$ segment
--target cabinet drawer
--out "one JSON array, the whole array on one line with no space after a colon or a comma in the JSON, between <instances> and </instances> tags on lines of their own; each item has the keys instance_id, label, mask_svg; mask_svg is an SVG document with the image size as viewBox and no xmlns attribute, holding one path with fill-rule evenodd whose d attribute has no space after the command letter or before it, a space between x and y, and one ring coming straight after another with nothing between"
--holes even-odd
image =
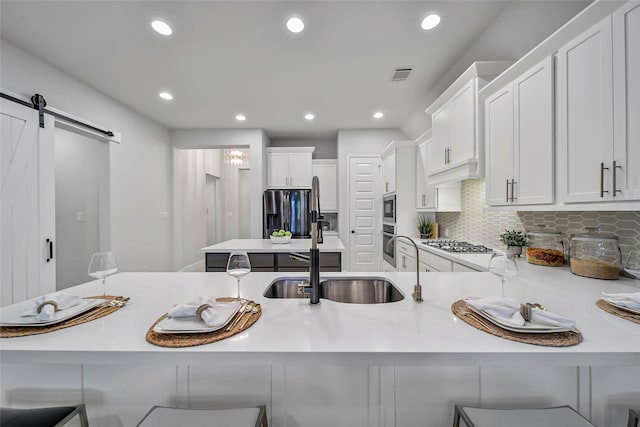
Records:
<instances>
[{"instance_id":1,"label":"cabinet drawer","mask_svg":"<svg viewBox=\"0 0 640 427\"><path fill-rule=\"evenodd\" d=\"M275 264L274 261L274 257L273 253L248 253L252 269L257 268L271 268L272 272Z\"/></svg>"},{"instance_id":2,"label":"cabinet drawer","mask_svg":"<svg viewBox=\"0 0 640 427\"><path fill-rule=\"evenodd\" d=\"M425 263L437 270L443 272L451 272L453 262L449 260L439 256L426 251L420 251L420 261Z\"/></svg>"},{"instance_id":3,"label":"cabinet drawer","mask_svg":"<svg viewBox=\"0 0 640 427\"><path fill-rule=\"evenodd\" d=\"M225 272L227 263L229 257L229 253L206 253L206 267L207 271L214 271L209 268L222 268Z\"/></svg>"},{"instance_id":4,"label":"cabinet drawer","mask_svg":"<svg viewBox=\"0 0 640 427\"><path fill-rule=\"evenodd\" d=\"M319 261L320 266L323 271L335 271L333 270L328 270L325 268L337 268L340 272L341 264L341 253L320 252ZM278 271L283 271L282 267L306 267L308 270L309 262L298 260L290 257L288 253L277 253L277 259ZM308 256L310 252L301 252L301 254Z\"/></svg>"},{"instance_id":5,"label":"cabinet drawer","mask_svg":"<svg viewBox=\"0 0 640 427\"><path fill-rule=\"evenodd\" d=\"M415 249L413 246L403 242L397 241L397 247L398 251L413 258L415 257Z\"/></svg>"},{"instance_id":6,"label":"cabinet drawer","mask_svg":"<svg viewBox=\"0 0 640 427\"><path fill-rule=\"evenodd\" d=\"M474 269L464 265L456 263L453 263L453 272L478 272L478 270Z\"/></svg>"}]
</instances>

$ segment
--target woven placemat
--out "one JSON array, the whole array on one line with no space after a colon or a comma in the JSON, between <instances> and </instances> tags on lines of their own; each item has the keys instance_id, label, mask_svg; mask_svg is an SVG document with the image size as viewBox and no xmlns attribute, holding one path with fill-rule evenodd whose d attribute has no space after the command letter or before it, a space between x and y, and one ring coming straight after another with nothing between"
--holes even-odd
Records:
<instances>
[{"instance_id":1,"label":"woven placemat","mask_svg":"<svg viewBox=\"0 0 640 427\"><path fill-rule=\"evenodd\" d=\"M163 347L169 347L173 348L195 346L216 342L245 331L251 327L261 317L262 309L258 305L258 311L249 317L249 313L238 313L232 317L228 325L232 324L238 316L243 316L231 330L226 331L226 326L219 330L205 333L167 334L154 332L153 329L158 323L167 317L167 314L162 315L159 319L154 322L147 332L146 339L149 343ZM235 298L225 298L215 299L220 302L227 302L235 300ZM239 328L246 320L248 320L242 329ZM256 303L247 299L247 303Z\"/></svg>"},{"instance_id":2,"label":"woven placemat","mask_svg":"<svg viewBox=\"0 0 640 427\"><path fill-rule=\"evenodd\" d=\"M599 308L608 313L632 322L639 323L640 325L640 316L616 307L606 301L602 299L596 300L596 304Z\"/></svg>"},{"instance_id":3,"label":"woven placemat","mask_svg":"<svg viewBox=\"0 0 640 427\"><path fill-rule=\"evenodd\" d=\"M459 318L468 324L478 329L488 333L505 339L523 343L542 346L559 347L565 347L579 344L582 340L582 333L572 331L540 334L536 333L524 333L514 332L503 329L487 320L470 310L464 300L460 300L453 303L451 307L452 312Z\"/></svg>"},{"instance_id":4,"label":"woven placemat","mask_svg":"<svg viewBox=\"0 0 640 427\"><path fill-rule=\"evenodd\" d=\"M74 326L95 320L108 315L120 309L122 306L97 306L85 312L59 323L47 326L0 326L0 338L7 338L20 337L47 333ZM103 295L87 297L84 299L102 299ZM107 300L111 300L119 297L110 295L106 295Z\"/></svg>"}]
</instances>

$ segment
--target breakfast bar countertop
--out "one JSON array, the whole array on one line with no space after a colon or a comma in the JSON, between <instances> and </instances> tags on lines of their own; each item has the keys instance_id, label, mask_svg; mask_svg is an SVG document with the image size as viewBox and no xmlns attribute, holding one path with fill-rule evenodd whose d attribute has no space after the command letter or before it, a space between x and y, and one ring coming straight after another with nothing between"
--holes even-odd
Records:
<instances>
[{"instance_id":1,"label":"breakfast bar countertop","mask_svg":"<svg viewBox=\"0 0 640 427\"><path fill-rule=\"evenodd\" d=\"M640 366L640 325L614 316L598 308L595 303L603 292L640 292L640 282L628 279L609 281L590 279L573 275L568 270L534 266L519 260L520 274L506 283L505 294L522 302L535 302L545 305L550 311L574 319L584 338L583 343L570 347L555 348L518 343L487 334L470 326L451 313L452 302L472 296L494 296L500 294L500 279L488 272L438 273L420 273L424 302L416 304L411 297L416 273L322 273L321 277L350 276L382 276L391 280L405 297L402 301L384 304L348 304L322 299L319 305L311 306L307 299L270 299L262 296L270 283L278 277L306 275L302 273L252 272L241 280L241 295L262 304L262 317L252 327L233 337L209 344L184 348L157 347L144 340L148 328L174 305L201 296L225 297L235 294L236 280L224 273L179 272L175 273L120 273L106 279L106 293L132 298L125 307L112 314L90 322L46 334L0 339L0 356L2 363L146 363L295 364L322 363L327 364L457 366L472 364L476 366L531 365L594 366L598 365ZM98 280L64 290L84 296L102 295L102 286ZM24 301L25 308L30 307L34 301Z\"/></svg>"},{"instance_id":2,"label":"breakfast bar countertop","mask_svg":"<svg viewBox=\"0 0 640 427\"><path fill-rule=\"evenodd\" d=\"M202 248L200 252L207 253L225 253L237 251L273 253L278 252L306 252L310 250L311 244L311 238L306 239L291 239L289 243L279 244L274 243L269 239L233 239ZM317 245L322 252L343 252L347 249L337 236L324 236L323 243Z\"/></svg>"}]
</instances>

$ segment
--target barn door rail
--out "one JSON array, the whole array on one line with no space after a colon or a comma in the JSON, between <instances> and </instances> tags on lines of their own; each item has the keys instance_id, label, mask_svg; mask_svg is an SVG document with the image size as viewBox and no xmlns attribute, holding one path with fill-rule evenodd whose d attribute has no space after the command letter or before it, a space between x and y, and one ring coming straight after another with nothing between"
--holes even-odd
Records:
<instances>
[{"instance_id":1,"label":"barn door rail","mask_svg":"<svg viewBox=\"0 0 640 427\"><path fill-rule=\"evenodd\" d=\"M104 135L108 137L113 138L115 135L111 130L104 130L78 120L59 113L57 112L46 109L47 103L44 97L40 94L35 94L30 98L31 102L25 101L0 91L0 97L20 104L39 111L39 123L41 128L44 128L44 113L54 116L56 118L90 130Z\"/></svg>"}]
</instances>

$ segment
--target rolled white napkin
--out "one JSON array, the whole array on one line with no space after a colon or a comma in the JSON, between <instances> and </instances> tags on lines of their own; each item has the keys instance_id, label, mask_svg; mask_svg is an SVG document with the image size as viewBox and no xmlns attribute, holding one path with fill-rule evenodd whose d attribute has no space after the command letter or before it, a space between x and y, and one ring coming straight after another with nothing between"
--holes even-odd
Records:
<instances>
[{"instance_id":1,"label":"rolled white napkin","mask_svg":"<svg viewBox=\"0 0 640 427\"><path fill-rule=\"evenodd\" d=\"M624 307L636 310L640 310L640 292L628 293L607 293L603 292L604 300L610 303Z\"/></svg>"},{"instance_id":2,"label":"rolled white napkin","mask_svg":"<svg viewBox=\"0 0 640 427\"><path fill-rule=\"evenodd\" d=\"M483 311L500 320L506 323L515 326L525 326L525 321L520 312L520 303L514 299L502 297L487 297L485 298L475 298L466 300L467 304L478 310ZM575 326L575 321L550 312L531 307L531 318L530 323L548 326L565 327L569 328Z\"/></svg>"},{"instance_id":3,"label":"rolled white napkin","mask_svg":"<svg viewBox=\"0 0 640 427\"><path fill-rule=\"evenodd\" d=\"M200 311L200 318L209 326L219 326L228 321L231 316L240 308L240 301L224 302L225 303L218 302L211 298L205 297L198 297L196 299L176 305L168 311L168 317L176 318L185 317L194 317L198 316L198 308L203 307ZM210 306L205 308L206 305Z\"/></svg>"},{"instance_id":4,"label":"rolled white napkin","mask_svg":"<svg viewBox=\"0 0 640 427\"><path fill-rule=\"evenodd\" d=\"M82 297L78 295L69 294L62 292L56 292L39 297L35 301L33 307L24 312L21 316L36 316L37 321L47 321L52 320L55 312L76 306L81 302Z\"/></svg>"}]
</instances>

